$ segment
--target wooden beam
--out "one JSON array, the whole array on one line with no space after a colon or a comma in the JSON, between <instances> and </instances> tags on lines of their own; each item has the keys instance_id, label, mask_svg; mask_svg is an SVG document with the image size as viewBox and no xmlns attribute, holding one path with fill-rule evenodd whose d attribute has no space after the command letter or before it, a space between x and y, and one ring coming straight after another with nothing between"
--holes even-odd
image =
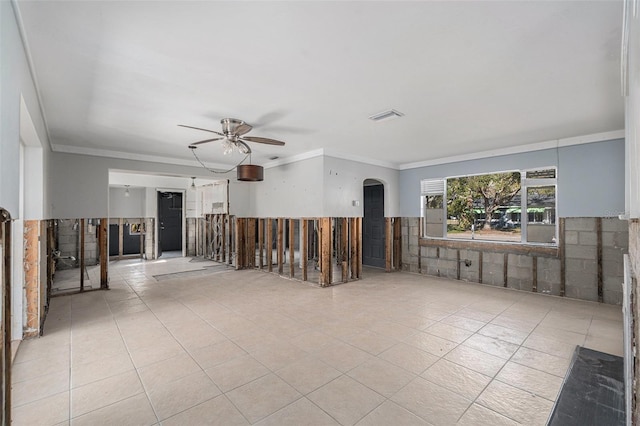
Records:
<instances>
[{"instance_id":1,"label":"wooden beam","mask_svg":"<svg viewBox=\"0 0 640 426\"><path fill-rule=\"evenodd\" d=\"M118 239L119 237L118 244L118 258L120 261L123 257L123 249L124 227L124 219L119 217L118 222Z\"/></svg>"},{"instance_id":2,"label":"wooden beam","mask_svg":"<svg viewBox=\"0 0 640 426\"><path fill-rule=\"evenodd\" d=\"M401 226L401 217L396 217L393 221L393 239L394 243L393 248L393 267L396 271L400 271L402 268L402 252L401 237L402 233Z\"/></svg>"},{"instance_id":3,"label":"wooden beam","mask_svg":"<svg viewBox=\"0 0 640 426\"><path fill-rule=\"evenodd\" d=\"M272 218L267 218L266 221L266 256L267 268L269 272L273 271L272 251L273 249L273 229Z\"/></svg>"},{"instance_id":4,"label":"wooden beam","mask_svg":"<svg viewBox=\"0 0 640 426\"><path fill-rule=\"evenodd\" d=\"M357 279L358 267L357 263L358 259L358 255L357 252L358 248L357 243L357 218L349 218L350 248L351 279Z\"/></svg>"},{"instance_id":5,"label":"wooden beam","mask_svg":"<svg viewBox=\"0 0 640 426\"><path fill-rule=\"evenodd\" d=\"M418 271L421 275L423 273L422 264L422 245L418 243ZM424 223L423 218L420 218L418 222L418 241L424 235L424 231L423 229ZM409 226L407 227L408 235L409 244L410 246L411 236L411 231Z\"/></svg>"},{"instance_id":6,"label":"wooden beam","mask_svg":"<svg viewBox=\"0 0 640 426\"><path fill-rule=\"evenodd\" d=\"M320 219L320 230L321 262L320 286L330 286L332 282L332 258L331 253L332 249L331 226L331 218L324 217Z\"/></svg>"},{"instance_id":7,"label":"wooden beam","mask_svg":"<svg viewBox=\"0 0 640 426\"><path fill-rule=\"evenodd\" d=\"M603 246L602 223L602 218L597 216L596 221L597 245L597 274L598 296L598 300L601 304L604 302L603 283Z\"/></svg>"},{"instance_id":8,"label":"wooden beam","mask_svg":"<svg viewBox=\"0 0 640 426\"><path fill-rule=\"evenodd\" d=\"M509 254L508 253L504 253L503 268L503 286L506 288L508 285L508 258Z\"/></svg>"},{"instance_id":9,"label":"wooden beam","mask_svg":"<svg viewBox=\"0 0 640 426\"><path fill-rule=\"evenodd\" d=\"M221 235L219 240L221 246L219 250L221 254L220 257L220 261L224 263L226 259L227 255L226 243L226 231L228 214L221 214L220 217L220 223L219 221Z\"/></svg>"},{"instance_id":10,"label":"wooden beam","mask_svg":"<svg viewBox=\"0 0 640 426\"><path fill-rule=\"evenodd\" d=\"M248 231L246 241L247 266L251 268L255 268L255 254L256 246L255 248L256 240L256 219L254 218L247 219L248 225Z\"/></svg>"},{"instance_id":11,"label":"wooden beam","mask_svg":"<svg viewBox=\"0 0 640 426\"><path fill-rule=\"evenodd\" d=\"M98 240L100 256L100 287L104 289L108 289L108 259L109 255L108 250L108 227L108 218L101 218L100 220L98 236Z\"/></svg>"},{"instance_id":12,"label":"wooden beam","mask_svg":"<svg viewBox=\"0 0 640 426\"><path fill-rule=\"evenodd\" d=\"M384 244L385 248L385 272L391 272L392 264L392 243L393 245L392 236L392 218L388 217L385 217L385 240Z\"/></svg>"},{"instance_id":13,"label":"wooden beam","mask_svg":"<svg viewBox=\"0 0 640 426\"><path fill-rule=\"evenodd\" d=\"M479 253L479 261L478 259L479 265L478 264L479 271L479 277L478 281L479 283L483 283L483 253L481 250Z\"/></svg>"},{"instance_id":14,"label":"wooden beam","mask_svg":"<svg viewBox=\"0 0 640 426\"><path fill-rule=\"evenodd\" d=\"M284 248L284 218L277 218L277 260L278 272L281 276L283 273L284 262L283 260L284 252L283 254Z\"/></svg>"},{"instance_id":15,"label":"wooden beam","mask_svg":"<svg viewBox=\"0 0 640 426\"><path fill-rule=\"evenodd\" d=\"M238 270L244 268L244 262L245 258L244 251L244 238L245 222L244 218L236 218L235 225L235 253L236 263L235 267L237 271Z\"/></svg>"},{"instance_id":16,"label":"wooden beam","mask_svg":"<svg viewBox=\"0 0 640 426\"><path fill-rule=\"evenodd\" d=\"M566 290L566 273L565 250L565 218L559 218L559 245L558 252L560 259L560 296L565 296Z\"/></svg>"},{"instance_id":17,"label":"wooden beam","mask_svg":"<svg viewBox=\"0 0 640 426\"><path fill-rule=\"evenodd\" d=\"M342 270L342 282L345 283L349 281L349 255L350 251L349 244L349 223L347 218L344 218L335 220L340 220L340 262Z\"/></svg>"},{"instance_id":18,"label":"wooden beam","mask_svg":"<svg viewBox=\"0 0 640 426\"><path fill-rule=\"evenodd\" d=\"M0 241L3 245L2 250L4 265L3 264L2 295L3 300L2 307L3 312L2 329L2 343L3 357L2 362L4 381L2 384L3 401L2 420L3 425L11 425L11 385L12 387L11 374L12 359L11 342L12 337L11 328L11 318L12 314L11 303L11 269L12 265L11 252L12 248L11 233L11 218L9 214L6 210L0 208Z\"/></svg>"},{"instance_id":19,"label":"wooden beam","mask_svg":"<svg viewBox=\"0 0 640 426\"><path fill-rule=\"evenodd\" d=\"M506 253L530 255L535 255L543 257L548 257L559 258L559 248L554 246L545 246L517 243L511 243L493 242L473 240L445 240L439 239L419 238L419 245L426 247L438 247L452 249L464 249L480 251L484 251L498 253Z\"/></svg>"},{"instance_id":20,"label":"wooden beam","mask_svg":"<svg viewBox=\"0 0 640 426\"><path fill-rule=\"evenodd\" d=\"M264 219L258 219L258 267L262 270L264 266Z\"/></svg>"},{"instance_id":21,"label":"wooden beam","mask_svg":"<svg viewBox=\"0 0 640 426\"><path fill-rule=\"evenodd\" d=\"M532 291L534 292L538 292L537 283L538 279L537 276L538 272L537 265L537 258L535 255L532 259Z\"/></svg>"},{"instance_id":22,"label":"wooden beam","mask_svg":"<svg viewBox=\"0 0 640 426\"><path fill-rule=\"evenodd\" d=\"M300 232L302 237L300 251L301 260L302 276L303 282L308 280L307 274L308 258L308 220L302 218L300 224L301 228Z\"/></svg>"},{"instance_id":23,"label":"wooden beam","mask_svg":"<svg viewBox=\"0 0 640 426\"><path fill-rule=\"evenodd\" d=\"M225 228L227 233L226 252L227 250L227 264L232 265L234 253L235 253L234 242L235 241L234 228L235 216L227 215Z\"/></svg>"},{"instance_id":24,"label":"wooden beam","mask_svg":"<svg viewBox=\"0 0 640 426\"><path fill-rule=\"evenodd\" d=\"M294 251L295 243L295 220L290 218L288 222L289 232L289 242L288 240L289 248L289 277L292 278L295 276L295 249Z\"/></svg>"},{"instance_id":25,"label":"wooden beam","mask_svg":"<svg viewBox=\"0 0 640 426\"><path fill-rule=\"evenodd\" d=\"M357 237L358 253L357 251L358 259L358 263L357 261L358 268L358 272L357 277L358 279L362 278L362 217L361 219L360 217L356 219L357 225Z\"/></svg>"},{"instance_id":26,"label":"wooden beam","mask_svg":"<svg viewBox=\"0 0 640 426\"><path fill-rule=\"evenodd\" d=\"M456 250L457 266L456 268L457 280L460 280L461 274L461 267L460 262L461 264L460 250Z\"/></svg>"},{"instance_id":27,"label":"wooden beam","mask_svg":"<svg viewBox=\"0 0 640 426\"><path fill-rule=\"evenodd\" d=\"M85 277L84 279L85 263L85 252L84 248L85 244L85 220L83 217L80 221L79 231L80 233L79 253L80 263L80 291L84 291L84 283Z\"/></svg>"},{"instance_id":28,"label":"wooden beam","mask_svg":"<svg viewBox=\"0 0 640 426\"><path fill-rule=\"evenodd\" d=\"M144 257L144 239L145 235L144 228L144 220L143 218L139 218L139 230L140 256L139 256L142 260ZM187 252L188 250L188 245L189 247L188 238L188 227L186 232L187 238ZM186 221L187 227L188 225L188 221Z\"/></svg>"}]
</instances>

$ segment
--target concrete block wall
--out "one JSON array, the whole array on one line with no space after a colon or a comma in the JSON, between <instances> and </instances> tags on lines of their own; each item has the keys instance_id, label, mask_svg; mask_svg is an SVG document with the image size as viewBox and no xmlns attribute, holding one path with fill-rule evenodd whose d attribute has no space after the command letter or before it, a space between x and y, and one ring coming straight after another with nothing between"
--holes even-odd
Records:
<instances>
[{"instance_id":1,"label":"concrete block wall","mask_svg":"<svg viewBox=\"0 0 640 426\"><path fill-rule=\"evenodd\" d=\"M196 237L198 222L198 218L194 217L187 217L186 220L186 234L187 238L186 245L186 256L196 256Z\"/></svg>"},{"instance_id":2,"label":"concrete block wall","mask_svg":"<svg viewBox=\"0 0 640 426\"><path fill-rule=\"evenodd\" d=\"M73 256L76 260L75 262L69 259L65 259L57 263L56 268L61 270L74 268L79 266L80 259L79 242L79 230L73 229L77 219L66 219L57 221L57 248L63 258ZM84 246L85 260L85 265L88 266L99 264L99 257L97 235L97 228L98 220L93 220L92 227L88 225L88 219L85 219L85 242Z\"/></svg>"},{"instance_id":3,"label":"concrete block wall","mask_svg":"<svg viewBox=\"0 0 640 426\"><path fill-rule=\"evenodd\" d=\"M155 244L155 218L144 218L145 228L145 241L144 239L145 248L144 246L145 254L144 252L145 259L150 260L156 259Z\"/></svg>"},{"instance_id":4,"label":"concrete block wall","mask_svg":"<svg viewBox=\"0 0 640 426\"><path fill-rule=\"evenodd\" d=\"M419 246L419 218L402 218L402 270L417 273L486 284L553 295L561 295L562 279L562 258L547 255L507 253L500 251L459 249ZM601 273L603 301L610 304L620 304L622 300L623 256L629 249L629 239L628 222L613 218L565 218L565 234L561 237L565 245L565 276L565 296L583 300L598 301L599 265ZM482 276L480 276L480 258L482 258ZM536 273L534 283L534 264Z\"/></svg>"}]
</instances>

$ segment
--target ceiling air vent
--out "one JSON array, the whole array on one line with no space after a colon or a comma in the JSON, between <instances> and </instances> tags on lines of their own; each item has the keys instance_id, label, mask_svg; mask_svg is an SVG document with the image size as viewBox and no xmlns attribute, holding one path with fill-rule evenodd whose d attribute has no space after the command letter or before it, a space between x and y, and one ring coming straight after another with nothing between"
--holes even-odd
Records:
<instances>
[{"instance_id":1,"label":"ceiling air vent","mask_svg":"<svg viewBox=\"0 0 640 426\"><path fill-rule=\"evenodd\" d=\"M398 111L392 109L390 110L385 111L369 116L369 119L376 122L385 120L404 116L404 114Z\"/></svg>"}]
</instances>

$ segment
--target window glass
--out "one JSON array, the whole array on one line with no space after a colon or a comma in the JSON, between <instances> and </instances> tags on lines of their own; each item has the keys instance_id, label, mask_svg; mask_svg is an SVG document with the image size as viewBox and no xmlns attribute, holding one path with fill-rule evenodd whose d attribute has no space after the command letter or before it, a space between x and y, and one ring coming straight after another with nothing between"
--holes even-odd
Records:
<instances>
[{"instance_id":1,"label":"window glass","mask_svg":"<svg viewBox=\"0 0 640 426\"><path fill-rule=\"evenodd\" d=\"M542 186L538 187L527 187L527 242L540 243L555 243L557 239L556 234L556 190L555 186Z\"/></svg>"}]
</instances>

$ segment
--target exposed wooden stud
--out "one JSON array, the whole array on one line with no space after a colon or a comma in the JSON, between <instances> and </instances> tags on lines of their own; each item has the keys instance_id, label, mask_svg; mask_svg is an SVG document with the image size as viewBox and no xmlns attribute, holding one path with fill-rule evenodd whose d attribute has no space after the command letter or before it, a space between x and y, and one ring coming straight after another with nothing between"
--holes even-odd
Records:
<instances>
[{"instance_id":1,"label":"exposed wooden stud","mask_svg":"<svg viewBox=\"0 0 640 426\"><path fill-rule=\"evenodd\" d=\"M537 275L538 275L537 261L537 257L533 255L532 262L532 291L534 292L538 292L537 283L538 279Z\"/></svg>"},{"instance_id":2,"label":"exposed wooden stud","mask_svg":"<svg viewBox=\"0 0 640 426\"><path fill-rule=\"evenodd\" d=\"M259 253L258 258L258 267L262 270L264 266L264 219L258 219L258 249Z\"/></svg>"},{"instance_id":3,"label":"exposed wooden stud","mask_svg":"<svg viewBox=\"0 0 640 426\"><path fill-rule=\"evenodd\" d=\"M456 250L456 256L457 260L456 265L457 263L456 270L456 274L457 280L460 280L461 274L461 261L460 250Z\"/></svg>"},{"instance_id":4,"label":"exposed wooden stud","mask_svg":"<svg viewBox=\"0 0 640 426\"><path fill-rule=\"evenodd\" d=\"M118 239L119 237L118 244L118 259L121 260L123 259L123 250L124 228L124 219L119 217L118 222Z\"/></svg>"},{"instance_id":5,"label":"exposed wooden stud","mask_svg":"<svg viewBox=\"0 0 640 426\"><path fill-rule=\"evenodd\" d=\"M400 271L402 268L402 242L401 238L402 234L401 225L401 218L399 217L394 218L393 239L394 243L393 252L393 267L396 271Z\"/></svg>"},{"instance_id":6,"label":"exposed wooden stud","mask_svg":"<svg viewBox=\"0 0 640 426\"><path fill-rule=\"evenodd\" d=\"M349 264L350 266L349 257L350 250L349 241L349 221L347 217L335 220L340 220L341 237L340 250L339 254L340 256L340 261L342 269L342 282L345 283L349 281Z\"/></svg>"},{"instance_id":7,"label":"exposed wooden stud","mask_svg":"<svg viewBox=\"0 0 640 426\"><path fill-rule=\"evenodd\" d=\"M41 313L40 306L40 287L41 287L39 270L40 256L40 248L38 243L40 235L40 225L38 220L24 220L24 227L23 237L24 245L24 256L23 260L24 266L24 294L25 298L26 326L24 333L24 337L33 337L37 335L40 323L40 317Z\"/></svg>"},{"instance_id":8,"label":"exposed wooden stud","mask_svg":"<svg viewBox=\"0 0 640 426\"><path fill-rule=\"evenodd\" d=\"M143 218L139 218L139 222L140 226L139 231L140 254L140 258L143 259L144 257L144 241L145 235L144 224L144 220ZM186 235L188 235L188 228L187 231ZM188 249L188 243L187 245L187 251ZM100 230L97 232L100 233ZM188 220L186 223L188 224Z\"/></svg>"},{"instance_id":9,"label":"exposed wooden stud","mask_svg":"<svg viewBox=\"0 0 640 426\"><path fill-rule=\"evenodd\" d=\"M295 273L295 249L294 251L295 243L295 219L289 219L288 223L289 231L289 236L288 240L289 250L289 277L294 279Z\"/></svg>"},{"instance_id":10,"label":"exposed wooden stud","mask_svg":"<svg viewBox=\"0 0 640 426\"><path fill-rule=\"evenodd\" d=\"M308 220L302 218L300 224L301 228L300 232L302 237L300 251L301 260L302 276L303 282L308 280L307 272L308 260Z\"/></svg>"},{"instance_id":11,"label":"exposed wooden stud","mask_svg":"<svg viewBox=\"0 0 640 426\"><path fill-rule=\"evenodd\" d=\"M108 232L108 218L101 218L100 220L98 236L98 240L100 256L100 287L104 289L108 289L108 259L109 255L108 250Z\"/></svg>"},{"instance_id":12,"label":"exposed wooden stud","mask_svg":"<svg viewBox=\"0 0 640 426\"><path fill-rule=\"evenodd\" d=\"M228 214L222 214L219 222L221 235L220 236L220 261L224 263L227 256L226 243L226 231Z\"/></svg>"},{"instance_id":13,"label":"exposed wooden stud","mask_svg":"<svg viewBox=\"0 0 640 426\"><path fill-rule=\"evenodd\" d=\"M5 209L0 209L0 241L3 245L1 252L4 258L2 286L2 297L3 301L2 306L3 311L2 330L2 337L3 355L2 363L4 380L2 384L3 397L2 425L11 425L11 368L12 362L11 343L11 317L12 313L11 304L11 269L12 265L11 252L12 243L11 238L11 219L9 214Z\"/></svg>"},{"instance_id":14,"label":"exposed wooden stud","mask_svg":"<svg viewBox=\"0 0 640 426\"><path fill-rule=\"evenodd\" d=\"M421 275L423 273L422 264L422 245L418 244L418 271ZM423 229L424 223L421 217L418 222L418 230L419 234L418 241L424 235L424 231ZM408 240L411 241L411 234L409 226L408 227Z\"/></svg>"},{"instance_id":15,"label":"exposed wooden stud","mask_svg":"<svg viewBox=\"0 0 640 426\"><path fill-rule=\"evenodd\" d=\"M545 257L559 257L558 248L550 246L544 246L527 244L513 243L503 243L497 244L493 242L486 242L475 240L462 240L460 241L452 240L419 238L419 245L425 247L438 247L450 249L472 250L499 253L509 253L516 254L533 255Z\"/></svg>"},{"instance_id":16,"label":"exposed wooden stud","mask_svg":"<svg viewBox=\"0 0 640 426\"><path fill-rule=\"evenodd\" d=\"M273 245L273 226L272 219L270 217L266 221L266 233L267 237L266 238L267 242L266 253L267 268L269 272L273 272L273 263L272 259Z\"/></svg>"},{"instance_id":17,"label":"exposed wooden stud","mask_svg":"<svg viewBox=\"0 0 640 426\"><path fill-rule=\"evenodd\" d=\"M234 226L235 220L235 216L231 216L227 216L227 221L226 230L228 231L228 235L226 248L227 252L227 263L231 265L233 264L235 249L234 244L235 240L235 236L234 232L235 228Z\"/></svg>"},{"instance_id":18,"label":"exposed wooden stud","mask_svg":"<svg viewBox=\"0 0 640 426\"><path fill-rule=\"evenodd\" d=\"M277 260L278 272L281 276L283 273L283 260L284 252L283 254L284 248L284 218L277 218Z\"/></svg>"},{"instance_id":19,"label":"exposed wooden stud","mask_svg":"<svg viewBox=\"0 0 640 426\"><path fill-rule=\"evenodd\" d=\"M235 233L235 241L236 263L235 267L237 271L238 270L244 268L245 255L244 244L243 245L244 240L245 222L244 218L236 218Z\"/></svg>"},{"instance_id":20,"label":"exposed wooden stud","mask_svg":"<svg viewBox=\"0 0 640 426\"><path fill-rule=\"evenodd\" d=\"M479 253L479 258L478 263L479 261L478 269L479 267L479 273L478 277L479 277L478 281L479 283L483 283L483 253L481 250Z\"/></svg>"},{"instance_id":21,"label":"exposed wooden stud","mask_svg":"<svg viewBox=\"0 0 640 426\"><path fill-rule=\"evenodd\" d=\"M85 220L83 217L80 221L79 231L80 233L79 256L80 260L80 291L84 291L84 284L85 276L84 278L85 264ZM122 254L122 250L120 253Z\"/></svg>"},{"instance_id":22,"label":"exposed wooden stud","mask_svg":"<svg viewBox=\"0 0 640 426\"><path fill-rule=\"evenodd\" d=\"M350 253L350 259L351 279L357 279L357 272L358 268L357 263L358 256L357 255L357 218L348 218L349 227L350 241L349 247Z\"/></svg>"},{"instance_id":23,"label":"exposed wooden stud","mask_svg":"<svg viewBox=\"0 0 640 426\"><path fill-rule=\"evenodd\" d=\"M439 269L440 263L439 265L440 253L440 247L437 247L436 250L436 257L438 261L437 264L438 265L437 270L437 276L439 277L441 276L440 271L440 267Z\"/></svg>"},{"instance_id":24,"label":"exposed wooden stud","mask_svg":"<svg viewBox=\"0 0 640 426\"><path fill-rule=\"evenodd\" d=\"M560 296L565 296L566 290L566 273L565 250L565 218L559 218L559 238L560 238L558 251L560 259Z\"/></svg>"},{"instance_id":25,"label":"exposed wooden stud","mask_svg":"<svg viewBox=\"0 0 640 426\"><path fill-rule=\"evenodd\" d=\"M251 268L255 267L255 259L256 223L256 218L248 218L247 221L248 230L246 240L246 245L247 267Z\"/></svg>"},{"instance_id":26,"label":"exposed wooden stud","mask_svg":"<svg viewBox=\"0 0 640 426\"><path fill-rule=\"evenodd\" d=\"M509 254L508 253L504 253L503 268L503 286L506 288L508 285L508 258Z\"/></svg>"},{"instance_id":27,"label":"exposed wooden stud","mask_svg":"<svg viewBox=\"0 0 640 426\"><path fill-rule=\"evenodd\" d=\"M361 217L356 219L357 225L357 234L358 256L358 261L357 263L358 267L358 271L357 278L360 279L362 278L362 261L363 257L362 252L363 248L362 247L362 224L363 222Z\"/></svg>"},{"instance_id":28,"label":"exposed wooden stud","mask_svg":"<svg viewBox=\"0 0 640 426\"><path fill-rule=\"evenodd\" d=\"M602 218L597 216L596 221L597 245L597 274L598 296L598 300L601 304L604 302L603 283L603 246L602 223Z\"/></svg>"},{"instance_id":29,"label":"exposed wooden stud","mask_svg":"<svg viewBox=\"0 0 640 426\"><path fill-rule=\"evenodd\" d=\"M319 238L321 246L321 264L320 285L324 287L325 286L331 285L332 281L332 270L331 272L332 264L331 254L332 242L331 234L332 229L331 218L325 217L320 219L320 238Z\"/></svg>"},{"instance_id":30,"label":"exposed wooden stud","mask_svg":"<svg viewBox=\"0 0 640 426\"><path fill-rule=\"evenodd\" d=\"M385 217L385 272L391 272L392 266L392 246L393 242L392 237L392 218L388 217Z\"/></svg>"}]
</instances>

